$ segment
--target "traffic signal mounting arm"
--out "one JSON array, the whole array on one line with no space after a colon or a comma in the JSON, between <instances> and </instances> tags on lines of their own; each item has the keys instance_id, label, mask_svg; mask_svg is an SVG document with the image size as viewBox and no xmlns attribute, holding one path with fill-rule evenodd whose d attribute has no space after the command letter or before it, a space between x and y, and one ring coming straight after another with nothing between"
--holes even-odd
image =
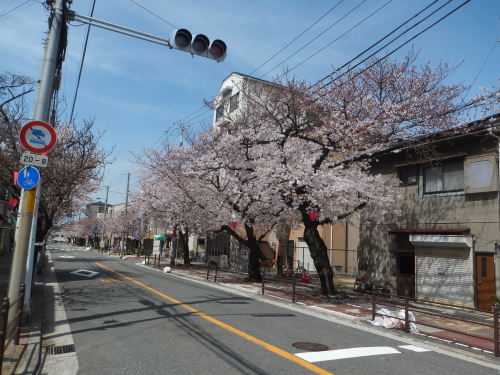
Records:
<instances>
[{"instance_id":1,"label":"traffic signal mounting arm","mask_svg":"<svg viewBox=\"0 0 500 375\"><path fill-rule=\"evenodd\" d=\"M185 29L174 29L169 39L159 37L107 22L93 18L78 14L73 11L68 11L68 19L71 21L77 21L86 24L98 27L132 37L158 44L166 46L172 49L176 49L211 59L221 62L224 61L227 54L227 46L222 40L216 39L211 42L204 34L198 34L193 38L191 33Z\"/></svg>"}]
</instances>

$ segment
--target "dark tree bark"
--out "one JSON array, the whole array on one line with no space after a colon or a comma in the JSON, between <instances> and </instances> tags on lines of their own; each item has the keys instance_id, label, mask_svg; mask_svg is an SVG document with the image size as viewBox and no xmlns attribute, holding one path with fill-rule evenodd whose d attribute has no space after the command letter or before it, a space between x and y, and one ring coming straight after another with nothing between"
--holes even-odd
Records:
<instances>
[{"instance_id":1,"label":"dark tree bark","mask_svg":"<svg viewBox=\"0 0 500 375\"><path fill-rule=\"evenodd\" d=\"M321 294L325 296L331 294L335 293L335 287L333 281L333 271L331 267L326 246L318 231L318 222L311 220L308 213L304 211L302 213L304 228L304 239L309 248L316 270L320 278L321 286Z\"/></svg>"},{"instance_id":2,"label":"dark tree bark","mask_svg":"<svg viewBox=\"0 0 500 375\"><path fill-rule=\"evenodd\" d=\"M256 236L253 228L245 223L245 230L247 237L247 239L241 242L249 249L248 270L249 281L262 281L262 276L260 270L260 250L259 241Z\"/></svg>"},{"instance_id":3,"label":"dark tree bark","mask_svg":"<svg viewBox=\"0 0 500 375\"><path fill-rule=\"evenodd\" d=\"M179 236L180 248L183 254L184 264L186 265L190 265L189 248L189 241L188 243L189 236L187 228L186 230L179 230Z\"/></svg>"}]
</instances>

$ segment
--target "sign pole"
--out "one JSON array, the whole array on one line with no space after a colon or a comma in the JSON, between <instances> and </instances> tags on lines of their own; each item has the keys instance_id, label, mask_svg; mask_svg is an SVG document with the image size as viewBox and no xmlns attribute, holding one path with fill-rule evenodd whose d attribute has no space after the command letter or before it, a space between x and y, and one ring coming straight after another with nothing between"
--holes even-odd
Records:
<instances>
[{"instance_id":1,"label":"sign pole","mask_svg":"<svg viewBox=\"0 0 500 375\"><path fill-rule=\"evenodd\" d=\"M38 208L38 204L40 197L41 186L40 184L34 189L22 189L20 202L24 202L24 207L20 207L16 232L16 236L17 240L15 244L11 273L9 284L8 296L12 302L19 297L19 293L21 286L25 281L26 275L26 269L32 267L27 265L28 253L30 249L30 237L33 244L36 234L36 221L35 212ZM54 7L54 15L49 26L48 39L45 48L34 112L34 120L49 121L50 104L52 98L55 76L57 55L63 20L63 0L56 0ZM29 311L29 294L26 293L27 298L24 302L25 311ZM11 317L15 317L14 313Z\"/></svg>"}]
</instances>

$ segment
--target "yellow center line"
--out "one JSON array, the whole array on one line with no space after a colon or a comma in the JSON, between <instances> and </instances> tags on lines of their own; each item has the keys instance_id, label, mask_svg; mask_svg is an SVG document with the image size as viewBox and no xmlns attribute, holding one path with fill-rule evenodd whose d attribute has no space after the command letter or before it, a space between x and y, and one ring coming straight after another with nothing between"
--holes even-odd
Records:
<instances>
[{"instance_id":1,"label":"yellow center line","mask_svg":"<svg viewBox=\"0 0 500 375\"><path fill-rule=\"evenodd\" d=\"M324 375L334 375L294 355L256 338L220 321L205 314L181 302L158 291L130 277L124 275L99 263L95 264L114 273L121 277L139 285L148 290L176 304L201 317L231 332L268 350L282 357L298 364L317 374Z\"/></svg>"}]
</instances>

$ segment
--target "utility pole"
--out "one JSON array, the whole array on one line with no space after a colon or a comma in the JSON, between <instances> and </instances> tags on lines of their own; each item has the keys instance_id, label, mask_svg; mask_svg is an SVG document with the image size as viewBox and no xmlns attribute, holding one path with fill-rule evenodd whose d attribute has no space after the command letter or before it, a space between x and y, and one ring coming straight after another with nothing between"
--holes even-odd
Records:
<instances>
[{"instance_id":1,"label":"utility pole","mask_svg":"<svg viewBox=\"0 0 500 375\"><path fill-rule=\"evenodd\" d=\"M105 247L106 245L105 230L105 226L107 215L108 193L109 195L109 186L107 186L106 189L106 195L104 211L104 219L102 229L102 235L104 243Z\"/></svg>"},{"instance_id":2,"label":"utility pole","mask_svg":"<svg viewBox=\"0 0 500 375\"><path fill-rule=\"evenodd\" d=\"M129 189L130 177L130 173L128 173L127 183L126 194L125 211L125 213L127 213L128 207L128 201Z\"/></svg>"},{"instance_id":3,"label":"utility pole","mask_svg":"<svg viewBox=\"0 0 500 375\"><path fill-rule=\"evenodd\" d=\"M41 183L36 188L27 190L22 188L20 201L24 204L20 207L18 218L18 224L16 230L16 237L15 250L12 263L8 294L9 299L13 301L18 298L21 286L25 281L28 255L30 247L30 235L34 238L36 234L36 222L37 211L41 188ZM61 32L63 25L63 8L64 0L55 0L52 17L49 26L48 36L45 47L40 76L33 118L35 120L49 122L49 115L55 77L57 56ZM25 311L30 311L25 298ZM13 320L16 314L11 314ZM31 233L34 226L35 233Z\"/></svg>"}]
</instances>

